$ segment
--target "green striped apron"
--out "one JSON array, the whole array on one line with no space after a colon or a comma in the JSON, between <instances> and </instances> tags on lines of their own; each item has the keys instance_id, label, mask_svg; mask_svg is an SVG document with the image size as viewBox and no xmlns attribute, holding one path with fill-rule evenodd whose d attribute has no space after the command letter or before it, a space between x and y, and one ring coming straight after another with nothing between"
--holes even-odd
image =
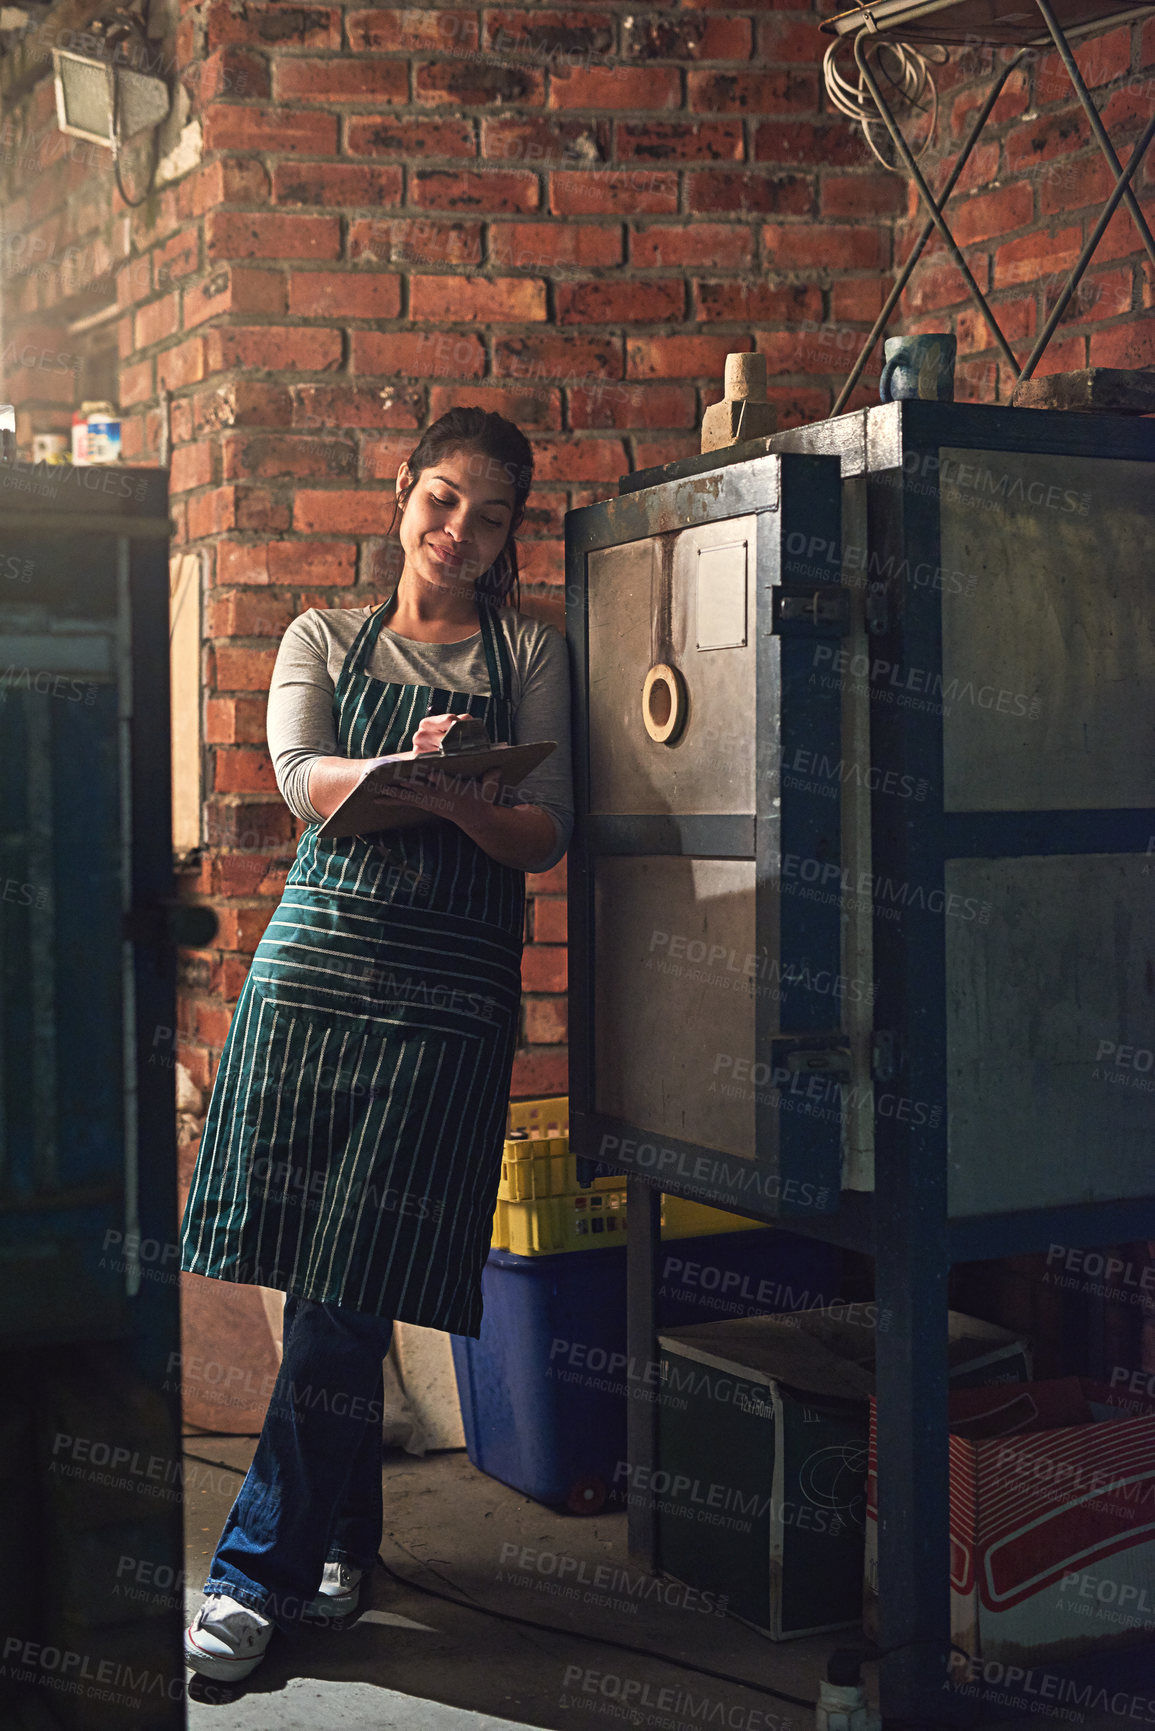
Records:
<instances>
[{"instance_id":1,"label":"green striped apron","mask_svg":"<svg viewBox=\"0 0 1155 1731\"><path fill-rule=\"evenodd\" d=\"M492 860L455 823L434 819L411 828L322 841L317 822L305 828L280 903L259 943L235 1008L212 1091L182 1228L182 1269L476 1337L482 1317L481 1272L489 1248L518 1023L525 898L525 874ZM476 716L495 742L513 742L512 670L496 611L478 598L490 695L378 680L366 671L385 615L383 606L367 617L344 662L333 697L339 756L364 759L408 749L424 715L451 712Z\"/></svg>"}]
</instances>

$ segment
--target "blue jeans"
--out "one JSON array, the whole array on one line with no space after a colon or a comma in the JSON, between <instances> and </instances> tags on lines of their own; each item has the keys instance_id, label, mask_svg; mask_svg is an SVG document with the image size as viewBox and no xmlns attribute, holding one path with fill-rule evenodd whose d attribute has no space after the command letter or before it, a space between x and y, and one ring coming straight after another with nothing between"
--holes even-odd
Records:
<instances>
[{"instance_id":1,"label":"blue jeans","mask_svg":"<svg viewBox=\"0 0 1155 1731\"><path fill-rule=\"evenodd\" d=\"M282 1631L298 1625L302 1610L318 1594L325 1562L339 1560L369 1572L378 1554L383 1522L382 1481L383 1360L389 1348L393 1321L343 1306L318 1303L287 1294L284 1309L282 1360L252 1463L226 1521L205 1584L206 1595L225 1594L268 1617Z\"/></svg>"}]
</instances>

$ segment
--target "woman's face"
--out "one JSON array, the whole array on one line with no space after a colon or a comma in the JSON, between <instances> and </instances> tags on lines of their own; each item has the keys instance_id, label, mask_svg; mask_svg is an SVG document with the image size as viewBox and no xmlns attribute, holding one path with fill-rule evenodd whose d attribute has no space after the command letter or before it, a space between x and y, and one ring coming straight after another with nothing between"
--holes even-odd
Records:
<instances>
[{"instance_id":1,"label":"woman's face","mask_svg":"<svg viewBox=\"0 0 1155 1731\"><path fill-rule=\"evenodd\" d=\"M406 556L405 567L422 581L442 589L463 590L472 595L477 578L491 566L505 546L510 530L517 493L501 462L475 450L459 450L438 459L422 471L411 488L400 515L399 536ZM399 493L412 479L407 462L401 462L396 483Z\"/></svg>"}]
</instances>

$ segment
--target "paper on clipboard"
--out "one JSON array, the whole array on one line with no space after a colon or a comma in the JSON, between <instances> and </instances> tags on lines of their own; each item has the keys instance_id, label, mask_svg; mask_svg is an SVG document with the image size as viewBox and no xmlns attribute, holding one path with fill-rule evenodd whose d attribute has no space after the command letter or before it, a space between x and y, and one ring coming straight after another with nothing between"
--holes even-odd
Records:
<instances>
[{"instance_id":1,"label":"paper on clipboard","mask_svg":"<svg viewBox=\"0 0 1155 1731\"><path fill-rule=\"evenodd\" d=\"M383 797L382 789L402 785L418 770L424 778L432 774L442 780L447 791L456 791L461 781L478 779L491 770L498 770L500 787L518 786L557 747L554 741L515 745L493 744L469 751L408 753L370 760L360 781L317 831L322 839L414 826L436 820L436 812Z\"/></svg>"}]
</instances>

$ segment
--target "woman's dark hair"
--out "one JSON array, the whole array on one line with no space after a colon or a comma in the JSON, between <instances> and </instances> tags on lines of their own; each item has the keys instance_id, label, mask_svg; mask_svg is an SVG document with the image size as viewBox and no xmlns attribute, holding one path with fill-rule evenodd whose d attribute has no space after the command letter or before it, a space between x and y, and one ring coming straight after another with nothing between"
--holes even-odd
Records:
<instances>
[{"instance_id":1,"label":"woman's dark hair","mask_svg":"<svg viewBox=\"0 0 1155 1731\"><path fill-rule=\"evenodd\" d=\"M421 472L445 456L462 449L475 450L488 460L492 477L505 480L515 488L515 500L506 544L494 563L477 578L475 588L495 606L520 607L520 584L514 535L523 518L525 501L532 485L534 457L529 442L515 424L497 413L472 406L459 406L448 411L423 433L408 462L414 483ZM388 532L392 532L399 507L403 505L410 487L398 492Z\"/></svg>"}]
</instances>

